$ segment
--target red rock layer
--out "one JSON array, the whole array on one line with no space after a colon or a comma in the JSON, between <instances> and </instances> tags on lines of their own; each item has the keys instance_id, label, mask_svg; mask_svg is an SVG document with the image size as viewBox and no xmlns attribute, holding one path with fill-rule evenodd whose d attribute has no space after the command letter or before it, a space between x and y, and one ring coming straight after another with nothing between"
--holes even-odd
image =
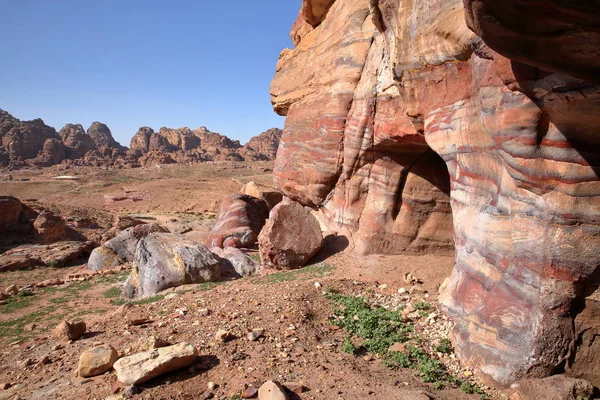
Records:
<instances>
[{"instance_id":1,"label":"red rock layer","mask_svg":"<svg viewBox=\"0 0 600 400\"><path fill-rule=\"evenodd\" d=\"M484 40L468 30L463 1L337 0L316 29L295 23L297 49L282 51L271 90L275 111L288 116L274 172L277 183L286 196L322 210L330 227L352 232L360 252L393 252L451 247L449 203L452 208L456 266L441 300L456 323L454 338L459 356L487 380L504 386L524 376L545 376L562 369L600 384L598 365L600 325L594 317L600 314L600 108L600 87L577 78L588 77L600 60L594 42L598 31L585 29L599 15L596 8L578 24L572 15L581 15L581 5L562 3L572 30L554 32L553 45L534 33L541 28L540 3L466 1L468 23ZM569 66L559 62L569 51L572 31L591 39L578 44L586 53L577 52ZM495 34L493 47L504 55L495 52L483 41ZM522 31L529 46L522 47L518 40ZM534 54L522 50L538 43ZM431 150L446 162L446 171ZM527 17L535 24L527 27Z\"/></svg>"}]
</instances>

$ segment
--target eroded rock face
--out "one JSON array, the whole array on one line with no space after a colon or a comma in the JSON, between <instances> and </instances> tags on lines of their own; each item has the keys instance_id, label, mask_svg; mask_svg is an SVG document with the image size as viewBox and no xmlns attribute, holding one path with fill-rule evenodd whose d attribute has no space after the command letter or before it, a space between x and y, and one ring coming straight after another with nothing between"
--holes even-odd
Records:
<instances>
[{"instance_id":1,"label":"eroded rock face","mask_svg":"<svg viewBox=\"0 0 600 400\"><path fill-rule=\"evenodd\" d=\"M441 300L456 323L454 338L459 356L487 380L505 386L525 376L544 377L565 365L569 373L600 383L600 375L590 366L600 345L589 334L599 330L591 315L598 315L600 274L600 117L600 87L579 78L589 76L600 60L594 40L597 34L586 29L598 18L598 11L587 8L590 2L560 5L574 34L559 29L549 36L535 33L561 26L557 2L550 2L550 9L537 14L545 6L521 2L466 1L466 16L463 1L336 0L320 25L310 30L297 23L298 47L282 51L271 90L274 109L287 117L274 172L277 185L287 197L322 210L331 229L351 232L358 252L430 251L452 247L452 230L457 253L456 266ZM541 24L553 12L550 25ZM568 65L562 62L573 52Z\"/></svg>"},{"instance_id":2,"label":"eroded rock face","mask_svg":"<svg viewBox=\"0 0 600 400\"><path fill-rule=\"evenodd\" d=\"M41 119L37 119L30 121L21 121L15 118L7 112L0 109L0 145L6 153L8 161L15 160L19 160L34 159L43 149L44 143L49 139L60 139L55 129L44 124ZM4 165L8 165L5 161Z\"/></svg>"},{"instance_id":3,"label":"eroded rock face","mask_svg":"<svg viewBox=\"0 0 600 400\"><path fill-rule=\"evenodd\" d=\"M215 225L205 241L206 245L210 247L234 247L241 248L253 246L256 242L259 234L268 216L268 206L263 200L250 196L242 194L235 194L227 197L221 202Z\"/></svg>"},{"instance_id":4,"label":"eroded rock face","mask_svg":"<svg viewBox=\"0 0 600 400\"><path fill-rule=\"evenodd\" d=\"M34 221L33 225L40 239L44 243L52 243L66 238L66 222L60 217L49 211L42 211Z\"/></svg>"},{"instance_id":5,"label":"eroded rock face","mask_svg":"<svg viewBox=\"0 0 600 400\"><path fill-rule=\"evenodd\" d=\"M59 134L66 149L66 158L72 159L78 159L83 158L86 154L88 152L95 149L95 145L91 138L87 134L81 124L68 124L60 130Z\"/></svg>"},{"instance_id":6,"label":"eroded rock face","mask_svg":"<svg viewBox=\"0 0 600 400\"><path fill-rule=\"evenodd\" d=\"M115 156L114 151L116 150L117 154L122 152L126 149L118 143L113 137L111 132L107 125L96 121L87 129L87 134L94 143L96 150L102 155L111 157Z\"/></svg>"}]
</instances>

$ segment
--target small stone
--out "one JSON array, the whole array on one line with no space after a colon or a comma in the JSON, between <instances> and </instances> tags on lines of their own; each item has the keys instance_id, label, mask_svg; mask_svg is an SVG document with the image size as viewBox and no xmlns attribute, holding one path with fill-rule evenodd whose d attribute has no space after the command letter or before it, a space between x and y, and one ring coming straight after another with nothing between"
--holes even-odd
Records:
<instances>
[{"instance_id":1,"label":"small stone","mask_svg":"<svg viewBox=\"0 0 600 400\"><path fill-rule=\"evenodd\" d=\"M247 339L250 341L255 341L263 335L264 331L263 329L253 329L252 331L247 334Z\"/></svg>"},{"instance_id":2,"label":"small stone","mask_svg":"<svg viewBox=\"0 0 600 400\"><path fill-rule=\"evenodd\" d=\"M60 344L58 344L54 345L51 349L52 351L56 351L60 350L64 348L64 346Z\"/></svg>"},{"instance_id":3,"label":"small stone","mask_svg":"<svg viewBox=\"0 0 600 400\"><path fill-rule=\"evenodd\" d=\"M111 345L101 345L83 352L80 356L78 367L78 373L80 377L91 377L102 374L110 370L118 358L118 353Z\"/></svg>"},{"instance_id":4,"label":"small stone","mask_svg":"<svg viewBox=\"0 0 600 400\"><path fill-rule=\"evenodd\" d=\"M215 340L219 342L224 343L231 340L232 338L230 331L222 329L221 329L217 331L215 335Z\"/></svg>"},{"instance_id":5,"label":"small stone","mask_svg":"<svg viewBox=\"0 0 600 400\"><path fill-rule=\"evenodd\" d=\"M5 289L4 293L10 296L13 296L18 294L18 288L15 284L9 286Z\"/></svg>"},{"instance_id":6,"label":"small stone","mask_svg":"<svg viewBox=\"0 0 600 400\"><path fill-rule=\"evenodd\" d=\"M6 390L10 388L11 386L11 384L7 382L8 383L4 383L0 384L0 390Z\"/></svg>"},{"instance_id":7,"label":"small stone","mask_svg":"<svg viewBox=\"0 0 600 400\"><path fill-rule=\"evenodd\" d=\"M76 340L82 336L86 331L86 326L85 322L81 321L72 323L65 320L55 327L53 331L53 335L58 339L67 342L72 340Z\"/></svg>"},{"instance_id":8,"label":"small stone","mask_svg":"<svg viewBox=\"0 0 600 400\"><path fill-rule=\"evenodd\" d=\"M26 368L34 363L32 359L30 358L28 358L24 360L19 364L19 368L23 369L27 369Z\"/></svg>"},{"instance_id":9,"label":"small stone","mask_svg":"<svg viewBox=\"0 0 600 400\"><path fill-rule=\"evenodd\" d=\"M258 390L254 385L250 384L244 389L244 390L241 395L241 397L245 399L254 398L258 395Z\"/></svg>"},{"instance_id":10,"label":"small stone","mask_svg":"<svg viewBox=\"0 0 600 400\"><path fill-rule=\"evenodd\" d=\"M368 361L372 361L373 359L373 357L369 355L365 355L364 357L363 355L363 360Z\"/></svg>"},{"instance_id":11,"label":"small stone","mask_svg":"<svg viewBox=\"0 0 600 400\"><path fill-rule=\"evenodd\" d=\"M23 330L27 332L31 332L35 329L37 325L35 323L31 323L24 326Z\"/></svg>"},{"instance_id":12,"label":"small stone","mask_svg":"<svg viewBox=\"0 0 600 400\"><path fill-rule=\"evenodd\" d=\"M163 298L166 300L171 300L179 296L178 295L177 293L171 293L167 295Z\"/></svg>"},{"instance_id":13,"label":"small stone","mask_svg":"<svg viewBox=\"0 0 600 400\"><path fill-rule=\"evenodd\" d=\"M387 284L381 284L383 285L379 285L378 288L381 291L385 290L389 287L388 286Z\"/></svg>"},{"instance_id":14,"label":"small stone","mask_svg":"<svg viewBox=\"0 0 600 400\"><path fill-rule=\"evenodd\" d=\"M322 286L320 282L315 282L314 284L315 288L321 288Z\"/></svg>"},{"instance_id":15,"label":"small stone","mask_svg":"<svg viewBox=\"0 0 600 400\"><path fill-rule=\"evenodd\" d=\"M50 364L52 362L49 356L48 355L44 355L39 361L39 364L44 365Z\"/></svg>"},{"instance_id":16,"label":"small stone","mask_svg":"<svg viewBox=\"0 0 600 400\"><path fill-rule=\"evenodd\" d=\"M218 386L217 384L211 381L209 382L208 382L207 386L209 390L214 391Z\"/></svg>"},{"instance_id":17,"label":"small stone","mask_svg":"<svg viewBox=\"0 0 600 400\"><path fill-rule=\"evenodd\" d=\"M131 397L139 393L139 389L137 386L133 385L129 385L125 387L124 391L124 395L127 397Z\"/></svg>"},{"instance_id":18,"label":"small stone","mask_svg":"<svg viewBox=\"0 0 600 400\"><path fill-rule=\"evenodd\" d=\"M205 317L210 315L211 313L211 311L209 309L205 308L204 309L200 309L199 312L200 315Z\"/></svg>"},{"instance_id":19,"label":"small stone","mask_svg":"<svg viewBox=\"0 0 600 400\"><path fill-rule=\"evenodd\" d=\"M279 383L269 380L260 387L258 391L258 396L259 400L288 400L288 396L286 394L284 390Z\"/></svg>"},{"instance_id":20,"label":"small stone","mask_svg":"<svg viewBox=\"0 0 600 400\"><path fill-rule=\"evenodd\" d=\"M398 294L406 294L407 292L407 290L403 287L402 287L398 289Z\"/></svg>"}]
</instances>

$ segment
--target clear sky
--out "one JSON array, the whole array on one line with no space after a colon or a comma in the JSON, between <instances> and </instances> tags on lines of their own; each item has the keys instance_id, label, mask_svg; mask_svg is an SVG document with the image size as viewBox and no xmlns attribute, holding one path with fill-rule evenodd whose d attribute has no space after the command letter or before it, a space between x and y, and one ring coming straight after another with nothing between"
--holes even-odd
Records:
<instances>
[{"instance_id":1,"label":"clear sky","mask_svg":"<svg viewBox=\"0 0 600 400\"><path fill-rule=\"evenodd\" d=\"M243 142L271 127L282 127L284 121L271 110L269 87L280 50L291 45L289 32L300 8L300 0L35 0L1 0L1 18L0 107L22 120L40 118L58 130L68 123L81 123L86 129L94 120L106 123L120 144L128 146L130 139L140 126L149 126L157 130L162 126L175 128L187 126L193 129L203 126Z\"/></svg>"}]
</instances>

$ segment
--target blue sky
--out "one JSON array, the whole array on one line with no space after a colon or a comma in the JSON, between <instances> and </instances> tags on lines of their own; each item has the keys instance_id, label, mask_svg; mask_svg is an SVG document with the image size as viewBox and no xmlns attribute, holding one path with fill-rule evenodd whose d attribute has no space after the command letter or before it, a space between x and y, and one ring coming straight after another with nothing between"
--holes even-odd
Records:
<instances>
[{"instance_id":1,"label":"blue sky","mask_svg":"<svg viewBox=\"0 0 600 400\"><path fill-rule=\"evenodd\" d=\"M269 95L269 86L280 50L291 45L289 32L300 8L301 0L230 0L225 2L213 0L2 0L0 47L3 55L0 65L0 107L20 119L40 118L58 130L67 123L81 123L86 129L95 120L107 123L118 142L128 146L130 139L140 126L150 126L156 130L163 126L196 128L203 125L212 130L244 142L253 136L271 127L282 127L284 120L272 111Z\"/></svg>"}]
</instances>

